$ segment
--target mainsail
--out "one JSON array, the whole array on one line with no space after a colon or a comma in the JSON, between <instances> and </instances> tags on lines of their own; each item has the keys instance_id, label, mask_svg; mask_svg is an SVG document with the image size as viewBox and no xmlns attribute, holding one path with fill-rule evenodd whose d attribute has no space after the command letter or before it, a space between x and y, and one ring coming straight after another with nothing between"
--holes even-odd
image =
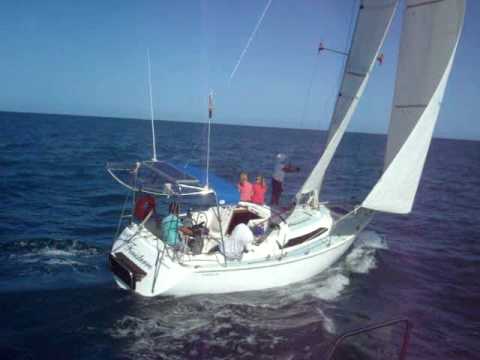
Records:
<instances>
[{"instance_id":1,"label":"mainsail","mask_svg":"<svg viewBox=\"0 0 480 360\"><path fill-rule=\"evenodd\" d=\"M325 173L341 140L364 90L391 22L398 2L397 0L362 0L360 6L352 39L351 47L348 55L339 94L337 99L328 134L327 145L319 161L316 165L297 195L298 199L304 194L314 193L318 194L322 185Z\"/></svg>"},{"instance_id":2,"label":"mainsail","mask_svg":"<svg viewBox=\"0 0 480 360\"><path fill-rule=\"evenodd\" d=\"M462 28L465 10L465 0L407 0L402 34L395 92L388 137L383 175L362 204L363 207L379 211L404 214L411 211L433 132L438 115Z\"/></svg>"}]
</instances>

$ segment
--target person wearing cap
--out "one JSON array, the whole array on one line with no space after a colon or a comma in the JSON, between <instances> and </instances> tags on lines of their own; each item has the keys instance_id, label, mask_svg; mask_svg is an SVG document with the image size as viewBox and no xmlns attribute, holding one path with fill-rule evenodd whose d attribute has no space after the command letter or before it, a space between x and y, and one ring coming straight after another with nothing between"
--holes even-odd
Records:
<instances>
[{"instance_id":1,"label":"person wearing cap","mask_svg":"<svg viewBox=\"0 0 480 360\"><path fill-rule=\"evenodd\" d=\"M285 154L280 153L276 155L276 161L272 178L272 186L271 201L271 205L279 205L280 196L283 191L283 185L286 172L287 173L298 172L300 171L299 167L294 166L286 163L287 157Z\"/></svg>"}]
</instances>

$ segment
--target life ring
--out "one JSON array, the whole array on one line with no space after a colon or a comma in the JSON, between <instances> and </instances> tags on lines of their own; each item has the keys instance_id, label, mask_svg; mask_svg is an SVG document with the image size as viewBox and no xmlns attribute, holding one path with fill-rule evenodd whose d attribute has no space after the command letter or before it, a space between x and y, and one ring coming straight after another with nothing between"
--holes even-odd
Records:
<instances>
[{"instance_id":1,"label":"life ring","mask_svg":"<svg viewBox=\"0 0 480 360\"><path fill-rule=\"evenodd\" d=\"M136 200L134 212L134 215L138 220L143 221L148 215L151 211L155 209L155 198L151 195L144 195Z\"/></svg>"}]
</instances>

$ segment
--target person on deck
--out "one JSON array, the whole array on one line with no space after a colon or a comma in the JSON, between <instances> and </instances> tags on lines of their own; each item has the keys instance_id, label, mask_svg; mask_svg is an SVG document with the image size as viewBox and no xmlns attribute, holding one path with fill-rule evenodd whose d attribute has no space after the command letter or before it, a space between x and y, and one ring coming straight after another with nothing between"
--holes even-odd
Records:
<instances>
[{"instance_id":1,"label":"person on deck","mask_svg":"<svg viewBox=\"0 0 480 360\"><path fill-rule=\"evenodd\" d=\"M255 238L252 232L248 226L244 223L240 223L233 229L232 234L228 237L224 238L223 242L220 245L220 249L225 256L229 260L241 260L243 254L246 250L247 246L253 242Z\"/></svg>"},{"instance_id":2,"label":"person on deck","mask_svg":"<svg viewBox=\"0 0 480 360\"><path fill-rule=\"evenodd\" d=\"M183 243L181 238L180 233L187 235L192 235L192 229L182 225L182 221L178 218L179 208L178 203L172 202L169 206L169 215L165 217L162 221L161 226L162 229L161 234L162 240L166 242L169 246L179 246Z\"/></svg>"},{"instance_id":3,"label":"person on deck","mask_svg":"<svg viewBox=\"0 0 480 360\"><path fill-rule=\"evenodd\" d=\"M273 173L272 178L272 184L271 205L279 205L280 196L283 191L283 185L286 172L287 173L299 172L300 171L299 167L294 166L286 163L287 157L285 154L280 153L276 155L276 162Z\"/></svg>"},{"instance_id":4,"label":"person on deck","mask_svg":"<svg viewBox=\"0 0 480 360\"><path fill-rule=\"evenodd\" d=\"M252 186L252 184L248 181L248 177L247 173L241 171L240 175L240 179L238 185L237 183L238 190L240 193L240 201L251 201L253 193Z\"/></svg>"},{"instance_id":5,"label":"person on deck","mask_svg":"<svg viewBox=\"0 0 480 360\"><path fill-rule=\"evenodd\" d=\"M254 183L252 187L253 193L251 201L256 204L263 205L265 202L265 194L267 190L267 187L266 182L264 177L260 175L259 174L256 178L256 182Z\"/></svg>"}]
</instances>

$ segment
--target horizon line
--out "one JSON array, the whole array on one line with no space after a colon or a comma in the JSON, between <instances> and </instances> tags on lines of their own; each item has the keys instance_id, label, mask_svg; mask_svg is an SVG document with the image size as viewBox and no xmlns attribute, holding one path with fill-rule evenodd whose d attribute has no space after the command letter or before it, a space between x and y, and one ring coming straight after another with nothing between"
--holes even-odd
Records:
<instances>
[{"instance_id":1,"label":"horizon line","mask_svg":"<svg viewBox=\"0 0 480 360\"><path fill-rule=\"evenodd\" d=\"M18 111L0 110L0 113L27 114L36 115L62 116L79 117L91 118L110 119L145 121L152 121L148 118L131 117L117 116L91 115L64 113L33 112L29 111ZM328 132L328 129L304 128L296 128L280 126L255 125L247 124L236 124L220 122L212 122L212 125L232 126L277 129L308 131L315 131ZM432 139L469 141L480 141L480 139L467 138L453 137L433 136ZM154 119L154 121L199 124L204 123L200 121L183 120ZM349 133L371 135L387 136L389 134L386 133L350 130L345 133Z\"/></svg>"}]
</instances>

